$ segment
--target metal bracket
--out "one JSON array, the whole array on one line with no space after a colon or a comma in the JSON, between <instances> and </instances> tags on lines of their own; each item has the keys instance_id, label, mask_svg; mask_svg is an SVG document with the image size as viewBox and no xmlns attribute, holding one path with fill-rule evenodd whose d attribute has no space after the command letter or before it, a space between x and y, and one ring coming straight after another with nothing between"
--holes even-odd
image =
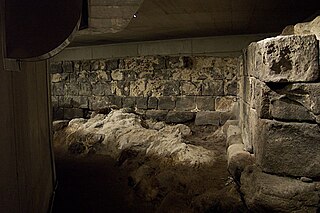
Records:
<instances>
[{"instance_id":1,"label":"metal bracket","mask_svg":"<svg viewBox=\"0 0 320 213\"><path fill-rule=\"evenodd\" d=\"M2 59L4 60L4 70L7 71L13 72L17 72L21 71L21 61L17 59L6 58Z\"/></svg>"}]
</instances>

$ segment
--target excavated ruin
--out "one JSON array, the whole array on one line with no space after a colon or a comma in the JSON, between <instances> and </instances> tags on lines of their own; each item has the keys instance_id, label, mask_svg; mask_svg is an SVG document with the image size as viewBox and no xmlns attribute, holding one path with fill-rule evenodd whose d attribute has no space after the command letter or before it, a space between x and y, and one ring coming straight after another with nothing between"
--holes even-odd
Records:
<instances>
[{"instance_id":1,"label":"excavated ruin","mask_svg":"<svg viewBox=\"0 0 320 213\"><path fill-rule=\"evenodd\" d=\"M242 212L246 210L237 191L236 185L230 177L226 169L226 139L221 128L210 126L196 127L193 123L172 125L143 118L129 109L112 110L109 114L94 114L88 119L74 119L70 121L55 121L54 126L54 144L55 152L60 156L69 156L87 158L93 155L108 156L117 161L116 166L128 172L127 180L134 197L139 197L148 202L159 212L204 212L212 210ZM135 200L127 201L131 203Z\"/></svg>"}]
</instances>

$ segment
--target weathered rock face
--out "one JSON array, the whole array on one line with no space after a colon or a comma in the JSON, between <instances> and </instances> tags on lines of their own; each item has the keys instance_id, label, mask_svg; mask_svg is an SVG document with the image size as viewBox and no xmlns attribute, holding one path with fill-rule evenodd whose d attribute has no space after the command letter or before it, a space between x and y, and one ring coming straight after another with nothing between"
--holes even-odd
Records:
<instances>
[{"instance_id":1,"label":"weathered rock face","mask_svg":"<svg viewBox=\"0 0 320 213\"><path fill-rule=\"evenodd\" d=\"M256 133L255 154L258 164L264 172L292 176L320 177L320 147L319 143L320 139L320 130L319 125L315 124L286 122L281 122L263 119L259 121L259 125Z\"/></svg>"},{"instance_id":2,"label":"weathered rock face","mask_svg":"<svg viewBox=\"0 0 320 213\"><path fill-rule=\"evenodd\" d=\"M318 67L318 41L314 35L298 36L294 35L292 36L281 36L273 38L269 38L258 42L250 44L248 51L251 52L252 60L248 68L248 73L264 82L311 82L317 80L319 76Z\"/></svg>"},{"instance_id":3,"label":"weathered rock face","mask_svg":"<svg viewBox=\"0 0 320 213\"><path fill-rule=\"evenodd\" d=\"M250 210L254 212L316 212L319 207L319 187L318 183L307 183L291 178L267 174L262 172L254 166L248 166L242 174L241 179L241 191L243 192L246 203Z\"/></svg>"},{"instance_id":4,"label":"weathered rock face","mask_svg":"<svg viewBox=\"0 0 320 213\"><path fill-rule=\"evenodd\" d=\"M56 153L67 155L84 156L95 153L110 156L117 161L117 166L129 172L128 180L129 185L133 188L132 192L157 207L157 212L181 212L202 212L213 211L232 212L236 210L246 211L236 190L234 182L228 178L228 173L226 169L225 148L225 139L220 128L212 126L201 127L194 125L187 126L182 124L174 125L169 125L162 121L146 120L128 109L112 110L108 115L98 114L94 115L89 119L74 119L69 122L64 121L55 122L54 145Z\"/></svg>"},{"instance_id":5,"label":"weathered rock face","mask_svg":"<svg viewBox=\"0 0 320 213\"><path fill-rule=\"evenodd\" d=\"M146 56L144 57L131 57L115 59L108 59L54 62L50 65L51 69L52 95L55 119L69 119L73 117L83 117L87 115L89 111L96 111L107 107L118 108L126 107L135 108L145 115L147 110L160 110L193 112L204 111L217 111L228 114L236 101L238 72L238 58L226 58L206 56ZM178 119L172 119L172 114L169 115L168 121Z\"/></svg>"},{"instance_id":6,"label":"weathered rock face","mask_svg":"<svg viewBox=\"0 0 320 213\"><path fill-rule=\"evenodd\" d=\"M167 161L171 161L178 164L198 165L199 164L209 164L213 163L215 154L213 151L204 149L204 148L184 143L183 138L191 133L190 128L180 123L174 126L164 125L160 128L153 129L153 125L158 126L160 125L150 123L146 129L143 125L148 125L143 123L141 119L138 115L131 113L126 113L124 109L110 112L107 116L99 114L88 120L82 119L74 119L70 121L68 127L61 132L57 132L55 140L57 146L62 146L64 150L77 154L85 154L92 151L109 155L116 159L120 157L121 153L125 150L130 149L145 153L148 156L152 156ZM66 134L64 139L61 134Z\"/></svg>"}]
</instances>

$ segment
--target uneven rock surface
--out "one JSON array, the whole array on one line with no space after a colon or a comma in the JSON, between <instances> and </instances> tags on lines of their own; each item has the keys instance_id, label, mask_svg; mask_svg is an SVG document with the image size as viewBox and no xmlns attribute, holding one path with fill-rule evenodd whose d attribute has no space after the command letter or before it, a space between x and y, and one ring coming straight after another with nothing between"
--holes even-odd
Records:
<instances>
[{"instance_id":1,"label":"uneven rock surface","mask_svg":"<svg viewBox=\"0 0 320 213\"><path fill-rule=\"evenodd\" d=\"M317 80L319 76L318 67L318 41L314 35L294 35L290 36L282 36L265 39L256 43L251 43L248 48L248 51L251 52L251 56L248 69L249 74L265 82L311 82Z\"/></svg>"},{"instance_id":2,"label":"uneven rock surface","mask_svg":"<svg viewBox=\"0 0 320 213\"><path fill-rule=\"evenodd\" d=\"M241 177L241 190L243 193L247 204L251 211L256 212L313 212L315 213L319 207L319 183L308 183L295 179L287 177L282 177L265 173L264 173L255 166L250 166L246 168Z\"/></svg>"},{"instance_id":3,"label":"uneven rock surface","mask_svg":"<svg viewBox=\"0 0 320 213\"><path fill-rule=\"evenodd\" d=\"M225 144L226 139L223 134L221 129L215 126L197 126L192 124L188 126L182 124L170 125L152 120L143 120L140 116L125 109L111 111L108 115L97 114L88 119L72 119L67 127L58 122L59 127L54 134L54 146L56 151L63 155L70 155L86 157L88 154L107 155L116 160L118 167L129 172L128 183L132 188L132 193L155 206L158 212L247 212L236 189L236 185L229 176L227 168Z\"/></svg>"}]
</instances>

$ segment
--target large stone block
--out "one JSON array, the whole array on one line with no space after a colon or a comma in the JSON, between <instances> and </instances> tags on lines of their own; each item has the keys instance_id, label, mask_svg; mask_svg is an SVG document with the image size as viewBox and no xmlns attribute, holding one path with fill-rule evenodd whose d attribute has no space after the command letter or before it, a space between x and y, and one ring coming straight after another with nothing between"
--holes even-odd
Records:
<instances>
[{"instance_id":1,"label":"large stone block","mask_svg":"<svg viewBox=\"0 0 320 213\"><path fill-rule=\"evenodd\" d=\"M188 96L184 97L177 97L176 104L176 109L180 111L190 111L195 109L196 107L195 97L193 96Z\"/></svg>"},{"instance_id":2,"label":"large stone block","mask_svg":"<svg viewBox=\"0 0 320 213\"><path fill-rule=\"evenodd\" d=\"M219 126L220 122L220 113L215 111L202 111L198 112L197 112L195 120L195 125L210 125Z\"/></svg>"},{"instance_id":3,"label":"large stone block","mask_svg":"<svg viewBox=\"0 0 320 213\"><path fill-rule=\"evenodd\" d=\"M251 58L253 61L249 62L248 72L262 81L267 82L311 82L317 80L319 76L318 63L318 42L314 35L304 35L300 36L296 35L290 36L280 36L266 39L250 45L248 49L248 53Z\"/></svg>"},{"instance_id":4,"label":"large stone block","mask_svg":"<svg viewBox=\"0 0 320 213\"><path fill-rule=\"evenodd\" d=\"M198 110L203 111L214 111L215 109L215 97L209 96L197 96L196 99L196 105Z\"/></svg>"},{"instance_id":5,"label":"large stone block","mask_svg":"<svg viewBox=\"0 0 320 213\"><path fill-rule=\"evenodd\" d=\"M317 183L306 183L299 180L287 177L282 177L261 172L259 169L253 166L247 166L241 176L241 187L240 189L243 194L246 203L251 213L252 212L281 212L286 213L297 212L317 212L319 201L319 193L317 190Z\"/></svg>"},{"instance_id":6,"label":"large stone block","mask_svg":"<svg viewBox=\"0 0 320 213\"><path fill-rule=\"evenodd\" d=\"M169 111L169 112L166 117L166 120L165 118L166 123L183 123L194 120L195 118L195 112L176 111L175 111Z\"/></svg>"},{"instance_id":7,"label":"large stone block","mask_svg":"<svg viewBox=\"0 0 320 213\"><path fill-rule=\"evenodd\" d=\"M308 110L315 115L319 115L320 113L320 83L297 83L295 84L291 84L287 86L283 89L282 88L281 93L283 93L290 99L299 103L305 107Z\"/></svg>"},{"instance_id":8,"label":"large stone block","mask_svg":"<svg viewBox=\"0 0 320 213\"><path fill-rule=\"evenodd\" d=\"M272 101L271 104L270 111L271 109L271 116L276 119L280 120L293 121L307 121L311 122L315 119L309 112L307 108L297 102L293 101L288 98L280 98L280 99Z\"/></svg>"},{"instance_id":9,"label":"large stone block","mask_svg":"<svg viewBox=\"0 0 320 213\"><path fill-rule=\"evenodd\" d=\"M92 110L99 110L110 107L111 105L111 103L109 97L105 96L92 96L88 98L89 104L89 108Z\"/></svg>"},{"instance_id":10,"label":"large stone block","mask_svg":"<svg viewBox=\"0 0 320 213\"><path fill-rule=\"evenodd\" d=\"M237 102L237 98L233 96L224 96L220 97L217 97L215 101L215 107L216 111L232 111L232 110Z\"/></svg>"},{"instance_id":11,"label":"large stone block","mask_svg":"<svg viewBox=\"0 0 320 213\"><path fill-rule=\"evenodd\" d=\"M155 97L149 97L148 100L148 109L157 109L158 105L158 99Z\"/></svg>"},{"instance_id":12,"label":"large stone block","mask_svg":"<svg viewBox=\"0 0 320 213\"><path fill-rule=\"evenodd\" d=\"M245 168L246 166L254 164L254 160L250 153L246 151L245 152L244 145L242 144L233 144L229 146L227 150L228 170L232 176L235 180L240 181L241 174Z\"/></svg>"},{"instance_id":13,"label":"large stone block","mask_svg":"<svg viewBox=\"0 0 320 213\"><path fill-rule=\"evenodd\" d=\"M217 95L215 96L223 95L224 93L223 81L221 80L213 80L215 81L209 80L204 80L202 86L202 95Z\"/></svg>"},{"instance_id":14,"label":"large stone block","mask_svg":"<svg viewBox=\"0 0 320 213\"><path fill-rule=\"evenodd\" d=\"M165 96L163 97L159 97L158 102L158 109L163 110L171 110L175 108L175 98L173 97L169 97Z\"/></svg>"},{"instance_id":15,"label":"large stone block","mask_svg":"<svg viewBox=\"0 0 320 213\"><path fill-rule=\"evenodd\" d=\"M259 119L256 130L254 133L254 149L257 162L261 167L264 172L282 175L314 177L320 177L320 128L318 124L300 123L288 123L275 121L273 120Z\"/></svg>"}]
</instances>

